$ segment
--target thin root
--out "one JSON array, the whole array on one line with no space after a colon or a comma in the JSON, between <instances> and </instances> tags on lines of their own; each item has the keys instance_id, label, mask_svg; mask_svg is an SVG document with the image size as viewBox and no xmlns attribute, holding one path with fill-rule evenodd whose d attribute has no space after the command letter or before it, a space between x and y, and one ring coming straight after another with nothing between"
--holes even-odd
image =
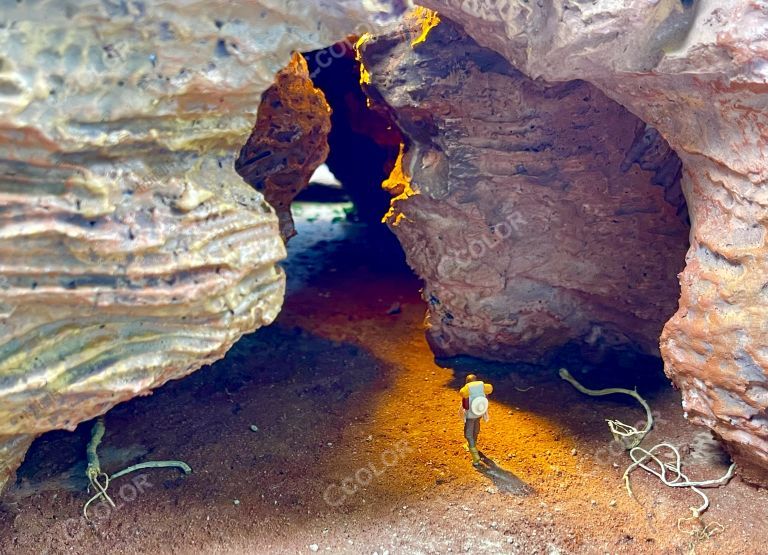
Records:
<instances>
[{"instance_id":1,"label":"thin root","mask_svg":"<svg viewBox=\"0 0 768 555\"><path fill-rule=\"evenodd\" d=\"M110 482L125 475L138 470L150 468L178 468L185 474L189 474L193 471L190 466L181 461L155 461L145 462L134 465L115 473L111 476L101 471L98 453L98 447L102 440L105 433L104 417L100 417L93 426L90 440L86 448L88 463L86 473L91 487L97 492L85 504L83 508L83 516L88 520L88 508L95 501L103 497L114 509L116 505L107 492Z\"/></svg>"},{"instance_id":2,"label":"thin root","mask_svg":"<svg viewBox=\"0 0 768 555\"><path fill-rule=\"evenodd\" d=\"M583 386L571 375L567 369L561 368L558 373L562 379L568 382L581 393L591 396L601 396L613 394L625 394L634 398L642 405L646 412L647 419L645 428L639 431L633 427L616 420L606 420L613 435L616 440L624 444L625 448L629 450L639 445L645 436L649 433L653 426L654 421L650 407L644 399L634 390L630 390L622 388L609 388L597 390L589 389Z\"/></svg>"},{"instance_id":3,"label":"thin root","mask_svg":"<svg viewBox=\"0 0 768 555\"><path fill-rule=\"evenodd\" d=\"M629 476L632 471L639 467L656 476L666 485L670 487L689 487L702 498L702 504L697 508L691 507L694 518L698 518L709 506L708 496L698 488L707 487L715 487L726 484L734 476L735 464L731 464L727 472L721 478L703 481L691 481L682 471L682 465L681 456L676 447L667 443L661 443L647 450L640 447L635 447L631 449L629 454L633 462L625 471L623 477L629 496L633 496ZM674 456L674 463L664 462L656 456L656 452L664 448L669 449ZM658 469L647 465L646 462L652 462L658 465ZM671 479L666 475L669 470L673 475Z\"/></svg>"},{"instance_id":4,"label":"thin root","mask_svg":"<svg viewBox=\"0 0 768 555\"><path fill-rule=\"evenodd\" d=\"M677 527L679 531L692 537L690 546L693 553L696 544L709 540L714 536L725 531L725 526L717 522L711 522L704 525L699 516L695 516L684 518L680 518L677 523ZM684 530L682 524L687 522L695 522L697 525L689 530Z\"/></svg>"},{"instance_id":5,"label":"thin root","mask_svg":"<svg viewBox=\"0 0 768 555\"><path fill-rule=\"evenodd\" d=\"M627 394L638 400L646 410L647 420L645 428L640 431L633 427L614 420L606 420L614 437L625 445L633 462L628 467L622 475L629 497L634 498L630 480L630 473L639 467L656 476L668 487L687 487L699 495L702 501L700 507L690 507L693 517L681 518L678 522L678 527L682 532L681 523L691 521L700 521L701 514L709 508L709 498L700 488L721 486L727 484L734 474L736 464L732 464L724 475L717 479L701 481L692 481L682 471L681 456L677 448L667 443L661 443L647 450L638 446L652 428L653 424L652 412L648 404L636 391L619 388L593 390L583 387L564 367L559 370L560 377L568 382L581 393L592 396L601 396L616 393ZM698 531L689 532L696 541L703 541L724 530L723 526L718 523L711 523ZM674 462L664 462L655 454L662 449L670 449ZM654 462L658 467L650 466Z\"/></svg>"},{"instance_id":6,"label":"thin root","mask_svg":"<svg viewBox=\"0 0 768 555\"><path fill-rule=\"evenodd\" d=\"M173 467L178 468L186 475L191 473L192 471L191 467L182 461L170 460L172 461L152 461L140 463L129 467L114 474L109 478L112 480L116 479L132 472L143 469L152 468L166 468Z\"/></svg>"}]
</instances>

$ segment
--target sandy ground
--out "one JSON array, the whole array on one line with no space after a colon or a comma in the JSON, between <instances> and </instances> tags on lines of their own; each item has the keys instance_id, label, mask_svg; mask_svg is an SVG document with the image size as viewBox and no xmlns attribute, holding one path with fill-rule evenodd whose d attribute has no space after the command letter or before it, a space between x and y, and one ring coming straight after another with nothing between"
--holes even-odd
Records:
<instances>
[{"instance_id":1,"label":"sandy ground","mask_svg":"<svg viewBox=\"0 0 768 555\"><path fill-rule=\"evenodd\" d=\"M697 540L676 525L700 501L693 492L668 488L640 470L632 476L635 499L628 497L621 478L629 457L612 443L604 418L612 417L636 424L644 413L630 398L585 398L557 377L555 369L481 363L467 358L435 362L422 333L424 307L418 295L419 282L405 270L391 244L334 214L304 206L298 219L299 236L290 243L289 296L277 324L243 339L225 359L153 394L117 407L106 416L107 433L100 449L103 468L111 472L143 460L181 459L194 469L189 477L171 469L151 470L114 481L110 489L118 507L94 506L89 522L80 515L85 501L85 449L92 423L84 423L74 433L52 432L34 444L16 484L0 505L0 553L364 553L381 555L400 553L764 553L768 538L768 500L765 493L734 479L727 487L707 490L712 504L702 520L725 527L709 539ZM706 431L684 422L677 395L660 373L658 364L625 370L589 368L575 357L570 369L590 387L637 385L657 414L657 425L644 444L668 441L681 448L692 479L719 477L728 466ZM483 425L479 443L488 463L477 471L464 451L456 390L470 369L494 384L489 421Z\"/></svg>"}]
</instances>

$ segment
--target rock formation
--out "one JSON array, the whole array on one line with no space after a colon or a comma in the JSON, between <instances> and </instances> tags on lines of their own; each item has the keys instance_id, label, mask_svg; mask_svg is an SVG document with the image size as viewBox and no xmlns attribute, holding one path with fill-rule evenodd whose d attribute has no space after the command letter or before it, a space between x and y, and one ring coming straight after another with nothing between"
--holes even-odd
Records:
<instances>
[{"instance_id":1,"label":"rock formation","mask_svg":"<svg viewBox=\"0 0 768 555\"><path fill-rule=\"evenodd\" d=\"M34 435L56 428L69 429L127 399L144 393L222 356L240 336L272 321L283 302L284 276L276 264L285 254L273 209L234 172L234 158L252 128L262 92L269 87L294 50L309 51L337 42L352 30L372 29L405 9L401 0L232 1L182 2L85 0L75 3L31 0L4 4L0 34L0 490L8 482Z\"/></svg>"},{"instance_id":2,"label":"rock formation","mask_svg":"<svg viewBox=\"0 0 768 555\"><path fill-rule=\"evenodd\" d=\"M688 214L692 225L678 308L660 336L667 374L682 391L686 414L722 436L745 470L768 467L768 257L766 253L768 106L768 6L754 0L421 0L431 11L416 9L403 29L364 42L364 77L374 102L387 106L409 140L385 186L395 197L388 220L402 241L412 265L425 278L433 347L441 354L466 353L501 359L534 357L574 338L599 348L623 343L654 353L662 322L675 310L675 274L682 266ZM53 428L67 428L221 357L239 336L273 320L281 304L285 278L277 266L285 251L273 209L234 173L234 158L252 129L260 99L294 51L311 51L375 28L406 8L403 0L230 1L86 0L75 3L30 0L4 5L0 35L0 491L35 435ZM302 179L323 149L318 133L311 142L315 156L297 162L290 179Z\"/></svg>"},{"instance_id":3,"label":"rock formation","mask_svg":"<svg viewBox=\"0 0 768 555\"><path fill-rule=\"evenodd\" d=\"M709 426L724 440L747 472L752 467L768 468L768 337L764 324L768 319L766 235L768 168L765 149L768 142L768 35L766 31L768 8L764 2L703 0L554 1L500 0L422 0L422 4L457 22L479 43L498 52L528 76L554 82L585 79L659 131L683 162L682 186L685 191L692 227L685 269L679 279L682 289L678 311L666 325L660 341L667 374L682 391L684 410L693 421Z\"/></svg>"},{"instance_id":4,"label":"rock formation","mask_svg":"<svg viewBox=\"0 0 768 555\"><path fill-rule=\"evenodd\" d=\"M235 168L245 181L261 193L267 201L276 211L279 219L282 238L286 241L296 234L290 207L295 196L306 186L317 167L324 162L329 152L328 137L331 130L331 112L322 91L316 88L310 78L307 63L301 54L294 53L291 62L277 74L274 85L268 88L262 97L255 126L247 142L243 147L235 163Z\"/></svg>"},{"instance_id":5,"label":"rock formation","mask_svg":"<svg viewBox=\"0 0 768 555\"><path fill-rule=\"evenodd\" d=\"M664 323L675 311L679 291L676 275L683 267L688 233L687 216L680 186L680 160L656 131L583 80L552 84L534 81L517 71L500 55L478 44L445 18L417 43L424 30L426 12L417 13L404 25L365 41L360 47L373 98L384 101L410 142L403 163L410 180L408 193L398 187L388 220L405 249L410 264L425 281L423 295L428 304L428 339L438 355L468 354L501 360L538 360L573 339L597 349L629 344L644 352L658 355L658 340Z\"/></svg>"}]
</instances>

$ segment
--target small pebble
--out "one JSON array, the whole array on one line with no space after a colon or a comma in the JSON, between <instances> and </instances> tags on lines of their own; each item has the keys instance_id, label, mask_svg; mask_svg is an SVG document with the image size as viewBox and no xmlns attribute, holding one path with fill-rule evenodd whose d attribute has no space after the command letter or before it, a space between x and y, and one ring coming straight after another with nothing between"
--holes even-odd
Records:
<instances>
[{"instance_id":1,"label":"small pebble","mask_svg":"<svg viewBox=\"0 0 768 555\"><path fill-rule=\"evenodd\" d=\"M255 425L251 425L250 428L251 431L254 432L258 432L259 430L259 428Z\"/></svg>"},{"instance_id":2,"label":"small pebble","mask_svg":"<svg viewBox=\"0 0 768 555\"><path fill-rule=\"evenodd\" d=\"M240 501L239 499L235 499L233 502L233 503L235 506L239 506L240 505Z\"/></svg>"},{"instance_id":3,"label":"small pebble","mask_svg":"<svg viewBox=\"0 0 768 555\"><path fill-rule=\"evenodd\" d=\"M616 506L617 502L615 500L612 500L609 502L609 506L614 507Z\"/></svg>"},{"instance_id":4,"label":"small pebble","mask_svg":"<svg viewBox=\"0 0 768 555\"><path fill-rule=\"evenodd\" d=\"M577 449L573 448L571 451L571 455L574 456L578 455L577 454Z\"/></svg>"},{"instance_id":5,"label":"small pebble","mask_svg":"<svg viewBox=\"0 0 768 555\"><path fill-rule=\"evenodd\" d=\"M310 546L309 544L309 549L314 552L316 552L319 550L319 546L316 544L311 544Z\"/></svg>"}]
</instances>

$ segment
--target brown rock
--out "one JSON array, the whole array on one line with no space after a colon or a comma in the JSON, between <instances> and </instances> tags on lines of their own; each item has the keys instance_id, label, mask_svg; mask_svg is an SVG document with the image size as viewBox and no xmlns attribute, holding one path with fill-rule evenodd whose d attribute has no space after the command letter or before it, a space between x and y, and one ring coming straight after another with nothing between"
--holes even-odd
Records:
<instances>
[{"instance_id":1,"label":"brown rock","mask_svg":"<svg viewBox=\"0 0 768 555\"><path fill-rule=\"evenodd\" d=\"M766 281L768 262L765 241L768 212L768 166L766 152L768 141L768 87L766 83L768 40L764 31L767 14L765 4L748 0L680 2L676 0L609 2L502 2L494 0L425 0L421 2L460 22L477 41L498 51L528 75L556 81L585 78L657 129L683 159L683 187L689 208L692 228L686 268L680 277L682 291L678 311L669 321L660 340L666 373L682 391L684 410L693 421L709 426L723 438L742 464L768 469L768 349Z\"/></svg>"},{"instance_id":2,"label":"brown rock","mask_svg":"<svg viewBox=\"0 0 768 555\"><path fill-rule=\"evenodd\" d=\"M290 63L276 75L275 82L263 95L254 128L235 163L236 170L244 180L264 195L265 199L276 209L279 218L281 235L286 241L296 234L290 208L293 198L307 185L313 173L325 160L329 152L328 135L331 129L331 111L321 90L315 87L309 76L307 63L301 54L294 53Z\"/></svg>"},{"instance_id":3,"label":"brown rock","mask_svg":"<svg viewBox=\"0 0 768 555\"><path fill-rule=\"evenodd\" d=\"M429 341L438 355L468 354L501 360L537 360L572 339L587 343L596 349L628 343L647 353L658 353L658 340L663 324L675 310L678 293L676 275L683 266L688 230L684 200L679 187L680 161L657 132L583 80L553 85L534 81L519 72L497 53L479 46L447 18L425 33L424 17L412 17L405 27L366 41L360 49L375 98L382 97L410 142L402 163L404 176L395 175L384 185L397 195L387 220L402 243L410 264L425 281L424 297L429 307Z\"/></svg>"}]
</instances>

